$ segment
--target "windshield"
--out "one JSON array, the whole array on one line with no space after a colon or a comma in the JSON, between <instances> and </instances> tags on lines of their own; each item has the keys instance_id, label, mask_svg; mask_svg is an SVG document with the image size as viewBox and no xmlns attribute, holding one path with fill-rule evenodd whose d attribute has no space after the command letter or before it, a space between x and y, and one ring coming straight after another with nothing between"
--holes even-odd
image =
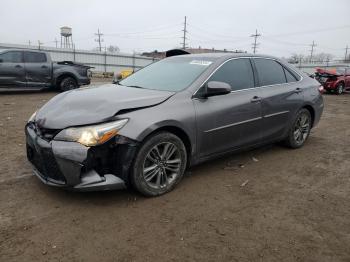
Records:
<instances>
[{"instance_id":1,"label":"windshield","mask_svg":"<svg viewBox=\"0 0 350 262\"><path fill-rule=\"evenodd\" d=\"M186 88L196 80L208 67L213 61L212 59L197 57L188 57L182 56L168 58L152 64L142 69L120 82L121 85L151 89L169 91L174 91L174 92L182 90Z\"/></svg>"},{"instance_id":2,"label":"windshield","mask_svg":"<svg viewBox=\"0 0 350 262\"><path fill-rule=\"evenodd\" d=\"M336 70L337 74L344 75L345 74L349 74L350 72L350 68L337 68Z\"/></svg>"}]
</instances>

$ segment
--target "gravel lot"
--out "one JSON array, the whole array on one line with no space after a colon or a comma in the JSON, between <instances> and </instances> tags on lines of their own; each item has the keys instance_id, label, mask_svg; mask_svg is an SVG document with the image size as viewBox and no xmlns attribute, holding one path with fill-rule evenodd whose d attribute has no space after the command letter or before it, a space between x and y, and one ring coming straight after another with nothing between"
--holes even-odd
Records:
<instances>
[{"instance_id":1,"label":"gravel lot","mask_svg":"<svg viewBox=\"0 0 350 262\"><path fill-rule=\"evenodd\" d=\"M45 186L31 174L31 168L25 157L24 125L31 114L57 93L51 92L25 93L0 94L0 261L239 261L350 261L350 94L339 96L325 94L325 111L318 127L314 129L305 147L298 150L291 150L278 145L274 145L212 161L189 170L186 177L173 192L158 198L145 198L132 191L119 191L92 193L73 193Z\"/></svg>"}]
</instances>

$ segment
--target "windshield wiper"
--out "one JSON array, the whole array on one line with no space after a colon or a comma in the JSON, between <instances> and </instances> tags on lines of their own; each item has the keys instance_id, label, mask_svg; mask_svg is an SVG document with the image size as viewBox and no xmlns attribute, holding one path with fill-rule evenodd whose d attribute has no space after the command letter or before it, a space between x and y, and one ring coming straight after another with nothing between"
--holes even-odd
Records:
<instances>
[{"instance_id":1,"label":"windshield wiper","mask_svg":"<svg viewBox=\"0 0 350 262\"><path fill-rule=\"evenodd\" d=\"M143 89L145 88L140 86L134 85L128 85L128 87L139 88Z\"/></svg>"}]
</instances>

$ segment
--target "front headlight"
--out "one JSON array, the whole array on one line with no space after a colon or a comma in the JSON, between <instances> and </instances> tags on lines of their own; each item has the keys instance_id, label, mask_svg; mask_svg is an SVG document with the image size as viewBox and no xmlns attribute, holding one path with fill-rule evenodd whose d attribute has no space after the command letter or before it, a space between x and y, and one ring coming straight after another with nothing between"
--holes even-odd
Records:
<instances>
[{"instance_id":1,"label":"front headlight","mask_svg":"<svg viewBox=\"0 0 350 262\"><path fill-rule=\"evenodd\" d=\"M37 111L35 111L28 120L28 124L30 122L34 122L35 120L35 116L36 118Z\"/></svg>"},{"instance_id":2,"label":"front headlight","mask_svg":"<svg viewBox=\"0 0 350 262\"><path fill-rule=\"evenodd\" d=\"M128 119L119 120L102 124L80 127L76 127L68 128L63 130L55 136L54 140L77 142L83 145L88 146L94 146L102 144L106 142L117 134L120 129L128 122Z\"/></svg>"}]
</instances>

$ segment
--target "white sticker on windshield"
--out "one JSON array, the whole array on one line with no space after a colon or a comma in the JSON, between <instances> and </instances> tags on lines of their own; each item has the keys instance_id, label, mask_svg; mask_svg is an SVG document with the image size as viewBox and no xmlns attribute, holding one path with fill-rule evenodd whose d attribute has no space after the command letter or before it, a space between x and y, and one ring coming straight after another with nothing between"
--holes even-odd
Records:
<instances>
[{"instance_id":1,"label":"white sticker on windshield","mask_svg":"<svg viewBox=\"0 0 350 262\"><path fill-rule=\"evenodd\" d=\"M189 63L195 65L208 66L212 63L211 61L197 60L193 60Z\"/></svg>"}]
</instances>

